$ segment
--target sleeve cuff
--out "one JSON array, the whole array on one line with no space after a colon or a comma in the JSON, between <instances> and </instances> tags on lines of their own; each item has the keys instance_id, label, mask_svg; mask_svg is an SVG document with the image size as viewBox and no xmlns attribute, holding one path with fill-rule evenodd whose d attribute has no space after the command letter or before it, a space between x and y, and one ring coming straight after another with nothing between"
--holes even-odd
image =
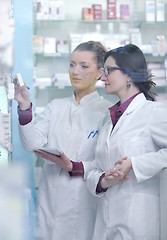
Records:
<instances>
[{"instance_id":1,"label":"sleeve cuff","mask_svg":"<svg viewBox=\"0 0 167 240\"><path fill-rule=\"evenodd\" d=\"M108 188L104 189L101 187L101 180L104 178L105 174L106 173L104 173L100 176L99 181L97 185L96 191L97 195L99 193L106 192Z\"/></svg>"},{"instance_id":2,"label":"sleeve cuff","mask_svg":"<svg viewBox=\"0 0 167 240\"><path fill-rule=\"evenodd\" d=\"M77 162L71 161L73 165L73 168L71 172L69 172L69 173L71 177L76 176L84 176L84 168L82 162Z\"/></svg>"},{"instance_id":3,"label":"sleeve cuff","mask_svg":"<svg viewBox=\"0 0 167 240\"><path fill-rule=\"evenodd\" d=\"M18 111L19 119L20 126L21 125L25 125L31 122L32 120L32 104L31 102L30 108L29 108L25 110L20 110L19 105L17 111Z\"/></svg>"}]
</instances>

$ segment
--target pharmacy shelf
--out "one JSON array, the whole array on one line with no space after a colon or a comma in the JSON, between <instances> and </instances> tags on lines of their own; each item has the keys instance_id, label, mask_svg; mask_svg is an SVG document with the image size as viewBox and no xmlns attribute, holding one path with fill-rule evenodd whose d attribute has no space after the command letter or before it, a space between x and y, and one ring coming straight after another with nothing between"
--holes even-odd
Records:
<instances>
[{"instance_id":1,"label":"pharmacy shelf","mask_svg":"<svg viewBox=\"0 0 167 240\"><path fill-rule=\"evenodd\" d=\"M36 57L43 58L64 58L69 57L70 54L71 56L71 53L34 53L35 58ZM153 53L150 53L144 52L145 57L148 58L152 58L153 56L155 62L156 61L161 61L165 60L165 59L167 56L167 54L166 54L163 56L154 56Z\"/></svg>"},{"instance_id":2,"label":"pharmacy shelf","mask_svg":"<svg viewBox=\"0 0 167 240\"><path fill-rule=\"evenodd\" d=\"M126 21L128 20L115 19L109 20L110 19L94 20L90 20L74 19L36 19L35 22L35 24L46 23L46 22L49 23L53 22L56 23L64 22L66 23L71 22L86 23L90 24L90 23L94 24L101 23L128 23L132 24L130 23L145 24L167 24L167 21L152 21L136 20L130 20Z\"/></svg>"},{"instance_id":3,"label":"pharmacy shelf","mask_svg":"<svg viewBox=\"0 0 167 240\"><path fill-rule=\"evenodd\" d=\"M101 20L92 20L72 19L59 19L61 20L47 19L39 20L35 19L34 22L34 33L36 34L40 28L44 28L47 27L52 28L52 27L56 29L56 26L61 27L62 27L62 30L65 23L67 29L66 33L68 33L70 27L72 31L77 27L78 27L78 33L83 32L85 32L90 29L91 32L95 27L95 31L96 30L103 33L105 32L112 33L116 31L114 30L119 28L117 27L121 25L123 26L127 25L128 27L133 28L138 28L142 30L142 28L150 28L148 27L154 28L158 28L162 30L163 28L166 33L166 29L167 21L152 21L134 20L124 21L119 19L109 20L105 19ZM57 28L58 32L60 31ZM64 34L63 32L64 30L62 32L62 34Z\"/></svg>"},{"instance_id":4,"label":"pharmacy shelf","mask_svg":"<svg viewBox=\"0 0 167 240\"><path fill-rule=\"evenodd\" d=\"M132 11L130 16L130 20L126 21L119 18L115 19L106 19L106 8L103 4L103 20L85 20L81 19L81 15L77 14L77 16L67 10L65 17L67 19L37 19L37 15L34 13L34 37L50 38L54 38L56 41L67 40L69 45L69 53L60 53L47 54L42 51L39 53L34 53L34 65L35 73L34 75L36 79L41 78L51 78L58 73L59 74L67 74L70 56L75 44L72 43L79 43L79 40L84 41L97 39L102 42L107 49L114 46L118 43L124 44L131 41L131 34L134 29L139 29L139 35L141 34L143 49L141 48L145 55L147 62L156 63L160 63L160 70L164 69L166 66L167 53L165 56L153 56L152 51L152 40L156 40L157 37L162 35L167 36L167 21L145 21L145 4L140 4L139 8L143 10L137 20L133 20ZM52 97L52 91L54 97L54 91L60 92L61 97L65 97L70 93L72 88L66 86L63 90L56 86L51 85L44 88ZM158 93L163 93L167 91L166 78L166 73L165 78L157 77L160 80L155 88ZM38 93L43 92L38 83L34 85ZM77 5L78 11L81 10L82 6ZM140 37L136 36L136 45L138 41ZM64 3L68 6L68 1ZM72 18L76 16L76 20Z\"/></svg>"},{"instance_id":5,"label":"pharmacy shelf","mask_svg":"<svg viewBox=\"0 0 167 240\"><path fill-rule=\"evenodd\" d=\"M34 56L39 57L52 58L55 57L53 58L57 57L55 58L68 57L69 55L69 53L34 53Z\"/></svg>"}]
</instances>

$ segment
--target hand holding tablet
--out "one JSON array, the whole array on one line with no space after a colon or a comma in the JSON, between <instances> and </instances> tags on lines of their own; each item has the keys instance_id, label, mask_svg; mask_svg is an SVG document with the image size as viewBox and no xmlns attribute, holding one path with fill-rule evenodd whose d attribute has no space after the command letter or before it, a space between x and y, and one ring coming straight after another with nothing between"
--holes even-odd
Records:
<instances>
[{"instance_id":1,"label":"hand holding tablet","mask_svg":"<svg viewBox=\"0 0 167 240\"><path fill-rule=\"evenodd\" d=\"M52 148L42 148L40 149L32 151L38 156L39 156L44 159L54 163L58 165L62 168L69 172L72 171L73 167L73 165L71 161L64 153L59 151Z\"/></svg>"},{"instance_id":2,"label":"hand holding tablet","mask_svg":"<svg viewBox=\"0 0 167 240\"><path fill-rule=\"evenodd\" d=\"M37 150L34 151L38 151L41 150L43 151L54 154L57 156L60 156L60 151L59 151L54 148L42 147L44 148L41 148Z\"/></svg>"}]
</instances>

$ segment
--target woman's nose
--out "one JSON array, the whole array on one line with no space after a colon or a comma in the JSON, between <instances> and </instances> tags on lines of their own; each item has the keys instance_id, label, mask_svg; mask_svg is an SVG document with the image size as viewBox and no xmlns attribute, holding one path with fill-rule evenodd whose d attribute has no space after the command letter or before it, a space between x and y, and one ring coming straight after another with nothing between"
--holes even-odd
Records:
<instances>
[{"instance_id":1,"label":"woman's nose","mask_svg":"<svg viewBox=\"0 0 167 240\"><path fill-rule=\"evenodd\" d=\"M74 73L72 74L78 75L79 73L79 67L77 66L75 66L72 71Z\"/></svg>"},{"instance_id":2,"label":"woman's nose","mask_svg":"<svg viewBox=\"0 0 167 240\"><path fill-rule=\"evenodd\" d=\"M104 71L103 73L100 80L103 81L105 81L107 77L105 76Z\"/></svg>"}]
</instances>

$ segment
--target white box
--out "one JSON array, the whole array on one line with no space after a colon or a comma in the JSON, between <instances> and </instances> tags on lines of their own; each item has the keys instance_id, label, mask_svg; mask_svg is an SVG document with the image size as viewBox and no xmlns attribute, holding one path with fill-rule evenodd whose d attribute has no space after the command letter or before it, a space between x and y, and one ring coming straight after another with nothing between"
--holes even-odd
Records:
<instances>
[{"instance_id":1,"label":"white box","mask_svg":"<svg viewBox=\"0 0 167 240\"><path fill-rule=\"evenodd\" d=\"M56 51L56 39L55 38L47 37L48 38L44 38L44 53L47 54L54 54Z\"/></svg>"},{"instance_id":2,"label":"white box","mask_svg":"<svg viewBox=\"0 0 167 240\"><path fill-rule=\"evenodd\" d=\"M48 18L51 19L57 20L60 19L65 19L65 14L64 1L57 1L53 0L55 1L48 1L49 7Z\"/></svg>"},{"instance_id":3,"label":"white box","mask_svg":"<svg viewBox=\"0 0 167 240\"><path fill-rule=\"evenodd\" d=\"M152 0L146 0L146 21L155 21L155 2Z\"/></svg>"},{"instance_id":4,"label":"white box","mask_svg":"<svg viewBox=\"0 0 167 240\"><path fill-rule=\"evenodd\" d=\"M164 0L156 0L156 21L165 21L165 9Z\"/></svg>"}]
</instances>

